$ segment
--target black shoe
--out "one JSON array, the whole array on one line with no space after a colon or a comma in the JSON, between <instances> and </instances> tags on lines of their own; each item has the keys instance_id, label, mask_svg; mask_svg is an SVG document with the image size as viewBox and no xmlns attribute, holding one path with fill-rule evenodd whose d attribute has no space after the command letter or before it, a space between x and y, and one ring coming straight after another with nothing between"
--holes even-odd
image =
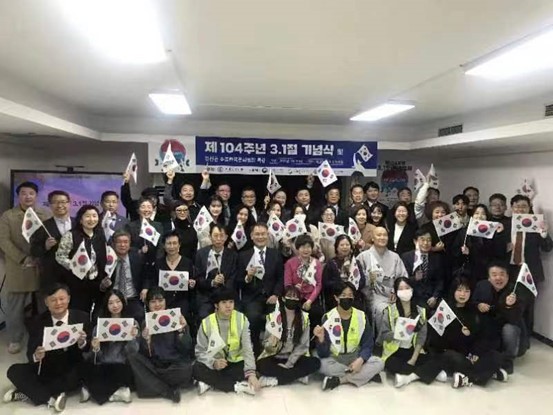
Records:
<instances>
[{"instance_id":1,"label":"black shoe","mask_svg":"<svg viewBox=\"0 0 553 415\"><path fill-rule=\"evenodd\" d=\"M381 373L377 374L371 379L370 378L370 382L381 383L382 383L382 378L380 374Z\"/></svg>"},{"instance_id":2,"label":"black shoe","mask_svg":"<svg viewBox=\"0 0 553 415\"><path fill-rule=\"evenodd\" d=\"M340 379L337 377L331 377L327 376L323 379L322 388L323 391L335 389L336 387L340 385Z\"/></svg>"},{"instance_id":3,"label":"black shoe","mask_svg":"<svg viewBox=\"0 0 553 415\"><path fill-rule=\"evenodd\" d=\"M181 399L181 393L179 388L174 388L176 389L172 389L169 393L169 398L172 402L176 403L180 403Z\"/></svg>"},{"instance_id":4,"label":"black shoe","mask_svg":"<svg viewBox=\"0 0 553 415\"><path fill-rule=\"evenodd\" d=\"M503 368L507 373L508 375L512 375L514 372L514 364L512 360L508 360L510 361L505 361L502 366L502 370Z\"/></svg>"}]
</instances>

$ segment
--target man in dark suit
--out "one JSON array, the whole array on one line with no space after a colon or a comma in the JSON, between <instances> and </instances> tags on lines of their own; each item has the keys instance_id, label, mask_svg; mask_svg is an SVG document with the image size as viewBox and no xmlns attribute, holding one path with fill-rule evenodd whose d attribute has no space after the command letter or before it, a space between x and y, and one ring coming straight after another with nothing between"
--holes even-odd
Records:
<instances>
[{"instance_id":1,"label":"man in dark suit","mask_svg":"<svg viewBox=\"0 0 553 415\"><path fill-rule=\"evenodd\" d=\"M111 240L110 236L116 231L124 228L128 222L128 219L122 216L117 213L119 206L119 198L118 194L114 191L109 190L102 193L101 198L101 205L103 210L100 216L100 223L103 224L106 213L109 212L111 217L110 220L109 227L111 231L105 235L108 242Z\"/></svg>"},{"instance_id":2,"label":"man in dark suit","mask_svg":"<svg viewBox=\"0 0 553 415\"><path fill-rule=\"evenodd\" d=\"M388 212L388 206L378 201L380 194L380 187L377 182L372 181L365 184L364 189L366 197L365 205L369 208L376 203L380 207L382 212L385 217Z\"/></svg>"},{"instance_id":3,"label":"man in dark suit","mask_svg":"<svg viewBox=\"0 0 553 415\"><path fill-rule=\"evenodd\" d=\"M127 310L130 316L140 323L144 320L144 306L143 302L150 287L152 282L150 273L151 267L145 267L145 255L140 251L135 249L131 249L131 237L130 233L123 229L116 231L113 235L112 242L114 250L117 255L117 264L111 275L105 278L100 285L100 291L106 291L110 286L123 293L127 302Z\"/></svg>"},{"instance_id":4,"label":"man in dark suit","mask_svg":"<svg viewBox=\"0 0 553 415\"><path fill-rule=\"evenodd\" d=\"M340 200L341 196L339 187L335 186L328 186L325 190L325 200L328 206L333 207L336 213L335 224L340 225L346 227L349 225L349 218L347 210L340 206ZM319 216L318 221L322 221ZM322 209L326 209L324 205ZM319 212L322 213L322 211Z\"/></svg>"},{"instance_id":5,"label":"man in dark suit","mask_svg":"<svg viewBox=\"0 0 553 415\"><path fill-rule=\"evenodd\" d=\"M31 255L40 260L40 289L42 290L54 283L63 281L63 276L67 271L57 263L55 256L61 236L75 227L75 220L69 216L70 202L70 195L64 191L59 190L55 190L48 194L48 200L53 217L43 222L44 226L38 229L32 236L30 241L31 247Z\"/></svg>"},{"instance_id":6,"label":"man in dark suit","mask_svg":"<svg viewBox=\"0 0 553 415\"><path fill-rule=\"evenodd\" d=\"M82 353L89 345L86 333L90 331L88 314L81 311L68 309L70 298L69 288L65 285L56 283L46 291L46 305L49 310L36 317L30 327L27 354L29 363L15 364L9 367L7 376L14 385L4 396L4 402L21 401L30 401L36 405L47 404L57 412L63 412L66 402L66 394L78 388L80 384L79 375ZM73 324L83 324L83 330L79 334L79 338L73 345L66 348L48 351L43 346L43 337L44 329L48 327L72 325Z\"/></svg>"},{"instance_id":7,"label":"man in dark suit","mask_svg":"<svg viewBox=\"0 0 553 415\"><path fill-rule=\"evenodd\" d=\"M306 211L307 218L306 219L306 225L312 224L316 226L319 220L320 220L318 207L313 204L311 199L311 191L308 185L299 188L296 191L295 199L296 203L304 207Z\"/></svg>"},{"instance_id":8,"label":"man in dark suit","mask_svg":"<svg viewBox=\"0 0 553 415\"><path fill-rule=\"evenodd\" d=\"M428 308L435 308L439 300L444 295L443 290L445 279L445 274L441 255L437 253L431 252L432 242L432 238L429 232L419 228L415 234L416 238L414 242L418 249L420 254L420 258L415 264L417 251L414 250L404 253L401 257L410 279L413 290L413 297L418 305Z\"/></svg>"},{"instance_id":9,"label":"man in dark suit","mask_svg":"<svg viewBox=\"0 0 553 415\"><path fill-rule=\"evenodd\" d=\"M212 245L201 249L197 251L195 263L197 277L196 282L198 289L197 305L198 309L198 316L200 321L214 311L214 307L210 297L217 287L225 286L230 289L236 290L235 284L237 268L237 253L225 248L226 243L228 236L224 226L216 223L212 223L210 229L210 236Z\"/></svg>"},{"instance_id":10,"label":"man in dark suit","mask_svg":"<svg viewBox=\"0 0 553 415\"><path fill-rule=\"evenodd\" d=\"M274 305L278 303L278 299L283 293L283 267L282 258L278 250L267 247L269 236L267 225L263 223L257 223L252 227L251 238L254 244L253 249L241 252L238 259L237 286L241 291L242 309L250 323L252 342L255 355L259 355L261 351L260 334L265 324L265 315L274 309Z\"/></svg>"},{"instance_id":11,"label":"man in dark suit","mask_svg":"<svg viewBox=\"0 0 553 415\"><path fill-rule=\"evenodd\" d=\"M163 224L171 220L170 207L159 203L159 195L157 189L153 187L147 187L141 191L141 198L146 198L151 200L154 210L151 220L152 220ZM124 182L120 190L122 204L126 208L128 217L133 221L140 219L138 212L138 208L140 199L133 199L131 193L129 182L130 178L130 175L127 171L123 176Z\"/></svg>"}]
</instances>

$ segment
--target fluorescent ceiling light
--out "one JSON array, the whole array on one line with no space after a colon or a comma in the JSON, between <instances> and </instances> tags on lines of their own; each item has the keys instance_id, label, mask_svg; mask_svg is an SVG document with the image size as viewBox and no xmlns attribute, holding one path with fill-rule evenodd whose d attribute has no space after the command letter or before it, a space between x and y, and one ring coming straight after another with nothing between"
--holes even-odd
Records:
<instances>
[{"instance_id":1,"label":"fluorescent ceiling light","mask_svg":"<svg viewBox=\"0 0 553 415\"><path fill-rule=\"evenodd\" d=\"M78 30L82 31L94 46L115 60L131 63L152 63L164 60L166 56L159 28L156 19L156 13L151 0L59 0L68 20L72 22Z\"/></svg>"},{"instance_id":2,"label":"fluorescent ceiling light","mask_svg":"<svg viewBox=\"0 0 553 415\"><path fill-rule=\"evenodd\" d=\"M470 75L499 80L505 79L520 75L553 67L553 30L549 31L525 41L518 42L516 46L507 47L508 50L500 54L494 53L494 57L491 58L482 63L472 67L465 71L465 75Z\"/></svg>"},{"instance_id":3,"label":"fluorescent ceiling light","mask_svg":"<svg viewBox=\"0 0 553 415\"><path fill-rule=\"evenodd\" d=\"M166 114L177 115L187 115L191 114L191 110L185 96L182 94L177 94L153 93L148 95L161 112Z\"/></svg>"},{"instance_id":4,"label":"fluorescent ceiling light","mask_svg":"<svg viewBox=\"0 0 553 415\"><path fill-rule=\"evenodd\" d=\"M382 105L378 106L354 116L349 119L355 121L376 121L386 117L392 116L397 114L411 109L416 106L412 104L402 103L387 103Z\"/></svg>"}]
</instances>

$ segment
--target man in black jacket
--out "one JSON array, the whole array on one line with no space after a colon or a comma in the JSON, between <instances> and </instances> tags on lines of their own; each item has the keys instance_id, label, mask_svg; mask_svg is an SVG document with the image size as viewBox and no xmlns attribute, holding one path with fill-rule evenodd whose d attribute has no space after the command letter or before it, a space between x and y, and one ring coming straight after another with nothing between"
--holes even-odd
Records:
<instances>
[{"instance_id":1,"label":"man in black jacket","mask_svg":"<svg viewBox=\"0 0 553 415\"><path fill-rule=\"evenodd\" d=\"M488 268L488 280L481 280L476 286L471 302L477 307L480 314L483 327L482 331L490 343L495 349L503 352L504 361L502 366L509 374L513 374L513 362L515 358L524 354L528 348L529 344L526 327L523 318L523 314L526 306L528 294L524 292L525 288L521 287L515 292L513 284L509 283L508 267L500 262L491 262Z\"/></svg>"},{"instance_id":2,"label":"man in black jacket","mask_svg":"<svg viewBox=\"0 0 553 415\"><path fill-rule=\"evenodd\" d=\"M15 364L9 367L7 376L14 385L4 396L4 402L21 401L30 401L36 405L47 404L57 412L64 411L66 400L66 394L78 388L80 384L79 375L82 353L88 346L87 335L90 331L88 314L78 310L69 310L70 295L68 287L62 284L54 284L46 292L46 305L49 310L38 316L33 322L29 330L29 338L27 352L29 363ZM70 325L83 323L83 330L79 334L79 338L73 345L61 349L46 351L43 345L44 328Z\"/></svg>"},{"instance_id":3,"label":"man in black jacket","mask_svg":"<svg viewBox=\"0 0 553 415\"><path fill-rule=\"evenodd\" d=\"M265 323L265 315L273 310L283 292L283 267L282 258L278 250L267 247L269 236L267 225L263 223L257 223L252 227L251 236L254 245L252 249L241 252L238 259L237 286L241 293L243 311L250 323L252 342L255 355L259 355L261 351L260 335Z\"/></svg>"},{"instance_id":4,"label":"man in black jacket","mask_svg":"<svg viewBox=\"0 0 553 415\"><path fill-rule=\"evenodd\" d=\"M40 260L40 286L42 290L56 282L62 282L65 271L57 262L55 258L61 236L75 227L75 220L69 216L70 203L71 203L69 194L64 191L59 190L55 190L48 194L48 200L53 217L43 222L44 226L38 229L32 236L30 241L31 247L31 255Z\"/></svg>"}]
</instances>

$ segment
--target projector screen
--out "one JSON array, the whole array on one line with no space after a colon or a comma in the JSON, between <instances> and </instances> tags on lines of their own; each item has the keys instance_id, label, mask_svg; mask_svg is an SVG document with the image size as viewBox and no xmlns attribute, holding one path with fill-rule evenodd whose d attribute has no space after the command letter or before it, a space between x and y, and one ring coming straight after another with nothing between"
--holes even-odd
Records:
<instances>
[{"instance_id":1,"label":"projector screen","mask_svg":"<svg viewBox=\"0 0 553 415\"><path fill-rule=\"evenodd\" d=\"M71 198L71 216L75 215L81 205L90 204L97 206L101 212L100 199L102 193L107 190L112 190L120 194L120 188L122 184L122 178L121 173L87 172L75 172L71 173L51 171L17 170L11 170L11 191L12 195L11 206L17 205L17 196L15 192L18 185L25 181L30 181L38 185L39 191L37 205L49 209L47 197L50 192L54 190L62 190L67 192ZM125 210L120 203L118 214L125 215Z\"/></svg>"}]
</instances>

